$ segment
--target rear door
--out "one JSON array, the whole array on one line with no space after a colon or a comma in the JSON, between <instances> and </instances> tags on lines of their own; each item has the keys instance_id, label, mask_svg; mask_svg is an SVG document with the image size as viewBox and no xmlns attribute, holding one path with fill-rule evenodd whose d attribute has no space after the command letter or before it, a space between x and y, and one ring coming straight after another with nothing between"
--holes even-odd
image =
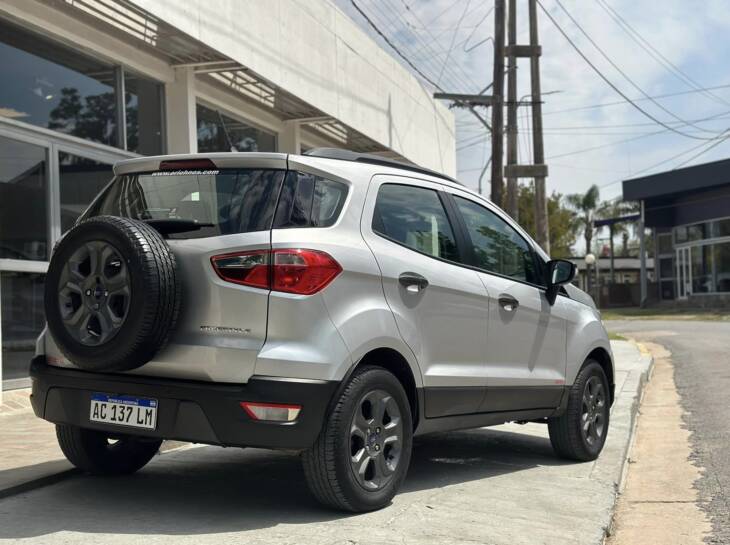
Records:
<instances>
[{"instance_id":1,"label":"rear door","mask_svg":"<svg viewBox=\"0 0 730 545\"><path fill-rule=\"evenodd\" d=\"M459 235L444 205L441 185L397 176L375 176L370 183L361 226L363 235L374 254L381 270L386 299L394 314L400 334L416 356L422 371L425 390L426 417L434 417L475 412L481 404L485 385L485 355L488 310L484 287L475 271L456 264L461 261Z\"/></svg>"},{"instance_id":2,"label":"rear door","mask_svg":"<svg viewBox=\"0 0 730 545\"><path fill-rule=\"evenodd\" d=\"M245 382L253 372L257 354L266 339L269 289L238 284L222 279L211 264L211 256L256 252L267 253L271 247L271 226L278 196L285 176L286 161L252 158L250 167L215 168L197 169L187 161L182 169L175 169L174 160L168 170L159 170L155 164L150 171L125 173L118 176L101 197L93 203L87 215L117 215L146 221L164 231L168 243L176 257L183 284L180 317L169 344L150 362L129 373L224 382ZM240 268L241 263L233 259L229 265Z\"/></svg>"},{"instance_id":3,"label":"rear door","mask_svg":"<svg viewBox=\"0 0 730 545\"><path fill-rule=\"evenodd\" d=\"M489 296L489 329L485 353L486 359L487 391L479 412L506 411L555 407L559 404L566 373L566 333L568 308L563 298L559 296L553 306L548 303L543 285L543 267L531 244L509 221L502 212L491 208L465 192L451 190L451 198L462 222L471 252L471 259Z\"/></svg>"}]
</instances>

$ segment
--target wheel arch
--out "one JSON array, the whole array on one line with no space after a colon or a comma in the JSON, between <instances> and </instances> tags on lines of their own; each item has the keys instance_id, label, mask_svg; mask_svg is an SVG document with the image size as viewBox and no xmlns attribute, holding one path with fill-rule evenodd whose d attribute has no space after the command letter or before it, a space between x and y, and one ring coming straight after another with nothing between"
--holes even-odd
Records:
<instances>
[{"instance_id":1,"label":"wheel arch","mask_svg":"<svg viewBox=\"0 0 730 545\"><path fill-rule=\"evenodd\" d=\"M609 383L610 396L611 404L613 404L615 396L615 380L613 360L610 353L603 347L600 346L593 349L586 357L583 366L589 360L594 360L602 367L608 379Z\"/></svg>"},{"instance_id":2,"label":"wheel arch","mask_svg":"<svg viewBox=\"0 0 730 545\"><path fill-rule=\"evenodd\" d=\"M389 347L378 347L367 352L350 368L342 380L340 391L347 384L357 369L367 365L379 366L389 371L399 380L405 391L410 405L414 431L419 423L420 405L417 379L406 357L396 349ZM339 391L332 399L339 399Z\"/></svg>"}]
</instances>

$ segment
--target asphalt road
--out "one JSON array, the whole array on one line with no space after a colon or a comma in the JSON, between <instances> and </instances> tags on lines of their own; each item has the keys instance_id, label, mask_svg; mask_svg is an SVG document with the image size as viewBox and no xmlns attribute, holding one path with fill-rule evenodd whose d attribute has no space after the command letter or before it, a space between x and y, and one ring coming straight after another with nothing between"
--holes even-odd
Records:
<instances>
[{"instance_id":1,"label":"asphalt road","mask_svg":"<svg viewBox=\"0 0 730 545\"><path fill-rule=\"evenodd\" d=\"M721 322L632 320L628 321L610 321L606 323L609 330L625 334L639 340L651 341L662 345L671 351L675 372L675 380L683 408L686 412L685 423L691 432L692 456L696 464L703 468L703 475L697 483L700 495L701 505L713 522L714 531L709 543L730 544L730 323Z\"/></svg>"}]
</instances>

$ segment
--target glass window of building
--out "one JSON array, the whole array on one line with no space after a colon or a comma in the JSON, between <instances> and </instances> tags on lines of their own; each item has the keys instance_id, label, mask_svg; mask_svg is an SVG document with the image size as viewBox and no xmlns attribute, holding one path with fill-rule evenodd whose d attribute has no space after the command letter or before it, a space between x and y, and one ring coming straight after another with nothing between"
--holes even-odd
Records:
<instances>
[{"instance_id":1,"label":"glass window of building","mask_svg":"<svg viewBox=\"0 0 730 545\"><path fill-rule=\"evenodd\" d=\"M197 120L198 152L225 152L230 151L253 152L276 152L276 136L232 118L198 103L196 110Z\"/></svg>"},{"instance_id":2,"label":"glass window of building","mask_svg":"<svg viewBox=\"0 0 730 545\"><path fill-rule=\"evenodd\" d=\"M162 134L163 93L162 85L157 82L125 71L124 75L126 104L125 108L127 149L143 155L157 155L163 153Z\"/></svg>"},{"instance_id":3,"label":"glass window of building","mask_svg":"<svg viewBox=\"0 0 730 545\"><path fill-rule=\"evenodd\" d=\"M0 258L31 260L46 260L48 256L48 217L47 210L48 192L47 169L47 152L46 148L18 141L0 136L0 215Z\"/></svg>"},{"instance_id":4,"label":"glass window of building","mask_svg":"<svg viewBox=\"0 0 730 545\"><path fill-rule=\"evenodd\" d=\"M117 145L116 108L115 99L115 68L80 54L76 51L3 22L0 25L0 56L3 60L3 82L0 86L0 115L112 146Z\"/></svg>"},{"instance_id":5,"label":"glass window of building","mask_svg":"<svg viewBox=\"0 0 730 545\"><path fill-rule=\"evenodd\" d=\"M62 232L69 230L81 214L104 187L109 183L113 176L112 165L99 162L69 153L59 152L60 199L61 205L61 224Z\"/></svg>"},{"instance_id":6,"label":"glass window of building","mask_svg":"<svg viewBox=\"0 0 730 545\"><path fill-rule=\"evenodd\" d=\"M0 311L2 319L2 374L3 382L27 377L29 364L34 354L36 339L44 327L45 321L43 309L44 275L35 273L25 273L2 271L0 275Z\"/></svg>"},{"instance_id":7,"label":"glass window of building","mask_svg":"<svg viewBox=\"0 0 730 545\"><path fill-rule=\"evenodd\" d=\"M720 220L713 222L712 234L713 238L726 237L730 236L730 218L726 219Z\"/></svg>"},{"instance_id":8,"label":"glass window of building","mask_svg":"<svg viewBox=\"0 0 730 545\"><path fill-rule=\"evenodd\" d=\"M715 269L714 287L716 292L730 292L730 242L718 244L713 245L713 258Z\"/></svg>"}]
</instances>

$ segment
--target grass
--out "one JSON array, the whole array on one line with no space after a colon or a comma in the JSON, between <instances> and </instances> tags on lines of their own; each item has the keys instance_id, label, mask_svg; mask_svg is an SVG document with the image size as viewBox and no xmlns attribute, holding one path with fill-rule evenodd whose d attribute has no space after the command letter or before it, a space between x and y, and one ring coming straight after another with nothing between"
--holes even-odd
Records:
<instances>
[{"instance_id":1,"label":"grass","mask_svg":"<svg viewBox=\"0 0 730 545\"><path fill-rule=\"evenodd\" d=\"M609 332L608 335L610 340L624 341L628 339L627 338L620 334L613 332Z\"/></svg>"},{"instance_id":2,"label":"grass","mask_svg":"<svg viewBox=\"0 0 730 545\"><path fill-rule=\"evenodd\" d=\"M674 308L670 307L664 308L644 308L633 307L629 308L621 308L601 310L601 315L603 320L680 320L703 321L730 321L730 309L706 309Z\"/></svg>"}]
</instances>

